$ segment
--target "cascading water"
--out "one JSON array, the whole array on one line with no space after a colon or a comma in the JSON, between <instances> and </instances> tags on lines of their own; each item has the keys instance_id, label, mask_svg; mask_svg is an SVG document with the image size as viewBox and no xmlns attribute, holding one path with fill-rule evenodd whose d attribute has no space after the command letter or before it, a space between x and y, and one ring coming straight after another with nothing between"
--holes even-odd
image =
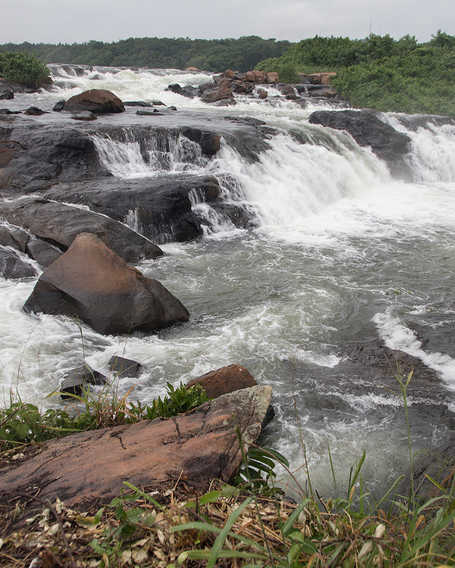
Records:
<instances>
[{"instance_id":1,"label":"cascading water","mask_svg":"<svg viewBox=\"0 0 455 568\"><path fill-rule=\"evenodd\" d=\"M394 384L372 379L366 370L348 366L347 345L381 336L389 347L407 351L438 372L441 379L422 386L416 377L417 391L409 396L409 410L416 451L444 442L452 425L455 351L451 339L455 322L455 131L452 125L408 127L398 115L384 115L383 119L410 136L413 148L408 158L414 181L397 181L369 148L360 148L348 134L308 124L307 119L314 106L303 109L289 101L275 101L270 90L270 101L240 99L237 107L207 110L215 121L217 116L254 116L276 130L256 162L249 161L224 139L221 150L211 159L203 158L192 142L182 136L170 137L165 144L152 136L139 138L130 133L110 138L100 129L93 139L104 167L117 177L125 179L188 172L214 175L219 181L224 203L243 207L257 227L251 231L235 229L223 212L216 211L196 193L189 195L193 206L206 220L207 237L191 243L165 245L166 256L156 262L143 262L140 267L146 275L159 279L191 310L191 322L153 336L103 337L83 324L82 329L65 317L25 315L20 309L36 282L0 280L4 300L0 306L0 331L3 337L0 382L5 404L11 388L18 390L23 400L59 405L57 400L43 398L57 387L64 370L79 365L84 355L88 364L105 373L110 356L119 353L145 364L147 371L140 381L124 378L119 383L120 393L134 387L131 397L145 402L162 393L166 382L175 383L234 362L246 366L259 381L273 385L276 417L267 429L265 443L286 454L297 468L303 461L301 441L303 437L314 484L322 492L330 492L327 446L331 453L340 487L364 448L367 453L365 479L370 479L373 492L388 485L407 467L404 412ZM205 104L163 90L171 82L197 84L208 79L206 74L175 74L163 72L92 69L79 76L65 75L80 88L111 88L125 100L158 98L177 107L207 108ZM51 102L77 91L63 86L57 93L35 95ZM140 232L137 211L129 211L127 223Z\"/></svg>"}]
</instances>

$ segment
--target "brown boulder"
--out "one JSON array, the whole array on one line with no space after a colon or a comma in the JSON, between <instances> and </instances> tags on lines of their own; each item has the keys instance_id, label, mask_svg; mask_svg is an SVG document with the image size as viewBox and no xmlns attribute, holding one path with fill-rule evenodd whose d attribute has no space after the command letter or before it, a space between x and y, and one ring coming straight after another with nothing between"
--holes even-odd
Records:
<instances>
[{"instance_id":1,"label":"brown boulder","mask_svg":"<svg viewBox=\"0 0 455 568\"><path fill-rule=\"evenodd\" d=\"M266 73L266 82L271 84L278 83L279 81L279 74L276 72L270 72Z\"/></svg>"},{"instance_id":2,"label":"brown boulder","mask_svg":"<svg viewBox=\"0 0 455 568\"><path fill-rule=\"evenodd\" d=\"M257 382L247 369L239 365L233 364L209 372L188 382L186 386L189 387L199 384L204 388L209 398L216 398L227 393L257 385Z\"/></svg>"},{"instance_id":3,"label":"brown boulder","mask_svg":"<svg viewBox=\"0 0 455 568\"><path fill-rule=\"evenodd\" d=\"M266 99L268 96L268 94L266 90L261 88L258 88L256 92L257 92L258 97L261 99Z\"/></svg>"},{"instance_id":4,"label":"brown boulder","mask_svg":"<svg viewBox=\"0 0 455 568\"><path fill-rule=\"evenodd\" d=\"M120 99L110 91L102 89L91 89L70 98L65 104L63 110L72 111L90 111L96 114L117 113L125 111L124 105Z\"/></svg>"},{"instance_id":5,"label":"brown boulder","mask_svg":"<svg viewBox=\"0 0 455 568\"><path fill-rule=\"evenodd\" d=\"M139 271L131 267L93 234L83 233L77 236L70 248L44 271L24 306L26 312L41 312L56 315L60 314L79 318L87 323L98 332L107 334L128 333L136 329L154 331L189 319L189 314L185 307L158 281L144 277Z\"/></svg>"},{"instance_id":6,"label":"brown boulder","mask_svg":"<svg viewBox=\"0 0 455 568\"><path fill-rule=\"evenodd\" d=\"M242 457L238 436L240 430L244 452L256 441L261 432L263 422L270 404L272 391L271 386L256 386L220 397L201 406L189 413L166 420L143 421L135 424L79 433L48 442L40 453L21 464L3 469L0 473L0 499L10 499L19 494L34 494L38 488L40 498L54 500L58 497L73 506L83 502L108 501L119 494L124 487L124 480L149 490L172 486L179 480L204 490L213 479L229 480L236 472L241 463Z\"/></svg>"},{"instance_id":7,"label":"brown boulder","mask_svg":"<svg viewBox=\"0 0 455 568\"><path fill-rule=\"evenodd\" d=\"M205 90L201 95L201 100L206 103L213 103L223 101L231 105L234 101L232 89L232 83L230 79L223 78L218 82L214 88L209 89Z\"/></svg>"}]
</instances>

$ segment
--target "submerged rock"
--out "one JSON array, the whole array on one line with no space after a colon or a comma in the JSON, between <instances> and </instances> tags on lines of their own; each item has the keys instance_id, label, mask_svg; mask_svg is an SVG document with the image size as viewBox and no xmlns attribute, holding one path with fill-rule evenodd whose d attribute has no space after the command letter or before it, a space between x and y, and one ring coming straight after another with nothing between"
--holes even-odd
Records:
<instances>
[{"instance_id":1,"label":"submerged rock","mask_svg":"<svg viewBox=\"0 0 455 568\"><path fill-rule=\"evenodd\" d=\"M96 114L103 114L124 112L125 110L123 103L117 96L108 90L100 89L92 89L71 97L65 104L63 110L74 111L90 111Z\"/></svg>"},{"instance_id":2,"label":"submerged rock","mask_svg":"<svg viewBox=\"0 0 455 568\"><path fill-rule=\"evenodd\" d=\"M24 111L24 114L32 116L39 116L43 114L46 114L47 112L35 106L31 106Z\"/></svg>"},{"instance_id":3,"label":"submerged rock","mask_svg":"<svg viewBox=\"0 0 455 568\"><path fill-rule=\"evenodd\" d=\"M39 488L41 499L48 499L53 502L58 497L68 505L73 505L90 502L109 501L124 489L123 481L127 481L138 487L161 489L174 486L178 480L205 491L213 479L228 481L235 475L242 461L242 456L260 435L264 418L270 405L272 390L270 386L256 386L222 396L199 407L189 413L165 420L143 421L135 424L79 433L46 443L40 453L20 464L4 470L0 473L0 496L11 498L20 493L32 494ZM242 450L240 446L238 432L241 432Z\"/></svg>"},{"instance_id":4,"label":"submerged rock","mask_svg":"<svg viewBox=\"0 0 455 568\"><path fill-rule=\"evenodd\" d=\"M185 307L158 281L144 277L139 271L131 267L93 234L85 233L78 235L69 249L44 271L24 306L25 312L33 312L76 317L86 322L97 332L109 334L129 333L137 329L145 331L155 331L179 322L186 322L189 318L189 314Z\"/></svg>"},{"instance_id":5,"label":"submerged rock","mask_svg":"<svg viewBox=\"0 0 455 568\"><path fill-rule=\"evenodd\" d=\"M82 111L72 115L71 117L73 120L86 121L92 121L97 119L97 115L90 111Z\"/></svg>"}]
</instances>

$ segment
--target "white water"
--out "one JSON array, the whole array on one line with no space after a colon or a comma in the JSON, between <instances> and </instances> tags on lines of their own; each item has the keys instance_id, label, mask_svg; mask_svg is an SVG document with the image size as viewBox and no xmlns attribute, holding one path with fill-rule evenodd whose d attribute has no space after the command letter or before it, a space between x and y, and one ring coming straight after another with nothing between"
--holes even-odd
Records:
<instances>
[{"instance_id":1,"label":"white water","mask_svg":"<svg viewBox=\"0 0 455 568\"><path fill-rule=\"evenodd\" d=\"M273 384L277 419L270 425L266 440L298 465L302 459L299 434L301 428L317 485L328 491L329 481L325 479L328 443L341 477L365 448L368 452L367 471L381 486L406 467L401 398L359 376L335 376L346 343L381 335L388 346L411 353L440 374L441 386L428 388L428 396L409 395L417 447L436 445L447 433L444 404L452 405L455 385L455 354L447 341L439 350L426 350L408 325L419 322L430 335L446 329L453 334L455 315L455 129L449 126L407 129L393 115L383 117L396 128L409 134L413 144L409 158L413 182L394 181L385 165L367 148L360 148L347 134L309 125L307 119L314 106L303 109L283 99L263 101L240 98L237 107L206 111L214 115L250 115L279 130L257 163L249 163L225 142L214 160L203 159L194 144L182 136L172 139L168 148L151 138L145 147L126 130L121 142L99 135L94 138L102 163L118 178L136 178L187 171L216 175L226 200L240 204L255 214L258 226L254 231L238 230L194 193L191 204L206 218L205 237L201 242L165 245L167 256L158 262L145 262L141 267L147 275L160 279L192 312L191 322L155 336L104 337L64 317L25 315L20 309L35 283L1 281L0 332L3 338L0 377L3 401L7 402L10 389L17 389L23 399L45 405L61 403L43 397L57 387L64 372L85 360L97 370L106 371L110 355L123 354L144 363L147 372L138 380L122 379L121 393L134 386L132 397L146 402L162 392L166 381L177 383L234 361L247 366L260 382ZM207 75L123 71L107 72L98 81L70 76L78 87L61 89L47 98L64 98L84 88L110 88L124 99L160 100L180 107L207 108L198 99L190 100L163 90L171 82L196 85L207 80ZM135 212L130 211L127 224L140 231Z\"/></svg>"}]
</instances>

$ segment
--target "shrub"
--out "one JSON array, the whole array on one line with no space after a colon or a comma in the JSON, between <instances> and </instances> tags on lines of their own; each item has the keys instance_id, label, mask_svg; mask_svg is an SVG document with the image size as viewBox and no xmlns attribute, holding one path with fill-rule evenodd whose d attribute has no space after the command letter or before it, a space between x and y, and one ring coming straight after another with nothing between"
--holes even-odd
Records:
<instances>
[{"instance_id":1,"label":"shrub","mask_svg":"<svg viewBox=\"0 0 455 568\"><path fill-rule=\"evenodd\" d=\"M22 53L18 53L0 52L0 76L9 81L18 83L27 87L34 88L38 88L51 82L48 68L43 64L34 56Z\"/></svg>"}]
</instances>

